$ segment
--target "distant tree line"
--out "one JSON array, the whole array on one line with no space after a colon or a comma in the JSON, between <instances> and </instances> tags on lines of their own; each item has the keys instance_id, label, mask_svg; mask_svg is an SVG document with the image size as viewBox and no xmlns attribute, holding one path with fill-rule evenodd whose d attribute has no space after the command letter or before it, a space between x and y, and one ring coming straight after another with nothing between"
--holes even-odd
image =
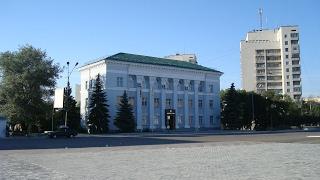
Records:
<instances>
[{"instance_id":1,"label":"distant tree line","mask_svg":"<svg viewBox=\"0 0 320 180\"><path fill-rule=\"evenodd\" d=\"M221 122L223 129L238 130L248 129L263 130L288 129L292 127L299 127L311 125L314 126L319 126L320 122L320 104L315 102L306 102L302 101L298 102L294 101L287 95L282 95L271 92L267 92L262 94L258 94L253 92L247 92L243 90L236 90L233 83L229 89L221 91L221 106L222 110L221 115Z\"/></svg>"}]
</instances>

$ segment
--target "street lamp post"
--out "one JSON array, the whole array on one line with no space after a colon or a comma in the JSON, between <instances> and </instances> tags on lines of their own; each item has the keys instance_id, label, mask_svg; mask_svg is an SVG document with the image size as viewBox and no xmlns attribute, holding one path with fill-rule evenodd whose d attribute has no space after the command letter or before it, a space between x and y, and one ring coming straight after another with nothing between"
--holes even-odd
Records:
<instances>
[{"instance_id":1,"label":"street lamp post","mask_svg":"<svg viewBox=\"0 0 320 180\"><path fill-rule=\"evenodd\" d=\"M68 113L69 103L68 105L69 96L70 82L69 83L70 76L73 71L78 64L78 62L76 62L76 63L71 71L69 71L69 66L70 64L68 60L67 65L68 72L67 77L67 82L66 97L66 107L65 112L66 110L65 115L65 126L67 126Z\"/></svg>"}]
</instances>

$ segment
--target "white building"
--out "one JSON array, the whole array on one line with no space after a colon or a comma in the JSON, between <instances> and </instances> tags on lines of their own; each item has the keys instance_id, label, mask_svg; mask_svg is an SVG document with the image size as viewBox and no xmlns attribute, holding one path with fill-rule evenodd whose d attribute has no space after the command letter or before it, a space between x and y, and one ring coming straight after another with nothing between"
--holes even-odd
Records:
<instances>
[{"instance_id":1,"label":"white building","mask_svg":"<svg viewBox=\"0 0 320 180\"><path fill-rule=\"evenodd\" d=\"M109 106L109 111L111 116L109 127L115 129L113 123L117 110L118 103L125 90L128 94L129 100L133 106L138 130L147 129L162 129L169 128L173 129L186 128L220 128L220 77L222 73L216 70L192 63L182 61L138 55L123 53L119 53L108 57L97 60L87 64L79 68L81 79L81 112L84 122L88 111L89 95L93 88L94 80L99 73L102 76Z\"/></svg>"},{"instance_id":2,"label":"white building","mask_svg":"<svg viewBox=\"0 0 320 180\"><path fill-rule=\"evenodd\" d=\"M269 29L255 30L247 33L246 39L241 41L240 45L242 80L242 88L247 91L254 91L260 93L267 91L273 91L277 93L290 95L293 99L299 100L302 94L301 79L301 75L299 39L299 31L298 26L282 26L278 28L270 30Z\"/></svg>"}]
</instances>

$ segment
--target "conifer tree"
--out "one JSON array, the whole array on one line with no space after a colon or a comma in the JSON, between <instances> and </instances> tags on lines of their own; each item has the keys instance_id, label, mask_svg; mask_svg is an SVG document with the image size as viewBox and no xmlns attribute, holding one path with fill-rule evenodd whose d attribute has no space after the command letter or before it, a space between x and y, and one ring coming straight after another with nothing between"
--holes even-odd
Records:
<instances>
[{"instance_id":1,"label":"conifer tree","mask_svg":"<svg viewBox=\"0 0 320 180\"><path fill-rule=\"evenodd\" d=\"M225 106L222 112L222 117L221 121L225 129L240 129L241 127L241 123L239 117L239 106L238 101L237 92L235 89L234 83L232 83L230 89L229 88L225 95L225 103L224 101Z\"/></svg>"},{"instance_id":2,"label":"conifer tree","mask_svg":"<svg viewBox=\"0 0 320 180\"><path fill-rule=\"evenodd\" d=\"M128 101L128 97L126 91L124 91L121 101L119 105L118 110L116 117L114 121L114 125L118 127L121 132L133 132L135 129L135 120L133 113L133 109L131 105Z\"/></svg>"},{"instance_id":3,"label":"conifer tree","mask_svg":"<svg viewBox=\"0 0 320 180\"><path fill-rule=\"evenodd\" d=\"M109 122L109 114L107 100L106 95L103 89L102 88L102 83L100 74L98 74L95 83L94 89L90 97L89 110L88 120L87 124L91 127L92 133L104 133L108 132L109 128L108 124Z\"/></svg>"}]
</instances>

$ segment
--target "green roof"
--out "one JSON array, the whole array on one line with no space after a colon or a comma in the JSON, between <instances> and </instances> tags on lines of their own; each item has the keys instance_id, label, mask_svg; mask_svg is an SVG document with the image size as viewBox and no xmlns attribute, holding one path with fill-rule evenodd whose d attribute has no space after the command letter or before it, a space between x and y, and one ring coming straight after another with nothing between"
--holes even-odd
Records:
<instances>
[{"instance_id":1,"label":"green roof","mask_svg":"<svg viewBox=\"0 0 320 180\"><path fill-rule=\"evenodd\" d=\"M221 72L211 68L206 67L196 64L188 62L176 60L161 58L148 56L140 55L125 53L117 53L117 54L103 58L91 61L82 66L83 67L87 65L92 64L98 62L102 60L118 61L125 62L137 63L155 65L175 67L187 69L199 70L212 72L223 73Z\"/></svg>"},{"instance_id":2,"label":"green roof","mask_svg":"<svg viewBox=\"0 0 320 180\"><path fill-rule=\"evenodd\" d=\"M155 57L140 55L131 54L127 53L120 53L113 55L106 58L104 59L108 60L117 61L128 62L137 63L154 65L167 66L182 68L189 69L206 71L215 72L221 73L221 72L214 69L209 68L196 64L188 62L183 61L175 60L168 59Z\"/></svg>"}]
</instances>

